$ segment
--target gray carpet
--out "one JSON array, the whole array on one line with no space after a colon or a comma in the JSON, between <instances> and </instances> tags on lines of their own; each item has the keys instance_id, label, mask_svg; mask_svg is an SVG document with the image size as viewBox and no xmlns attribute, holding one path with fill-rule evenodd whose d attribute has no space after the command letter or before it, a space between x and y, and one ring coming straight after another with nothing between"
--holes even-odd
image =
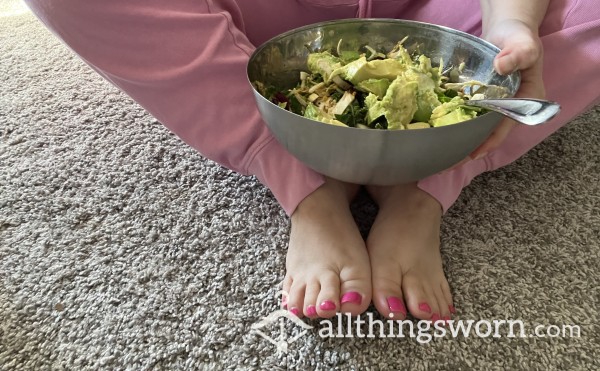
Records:
<instances>
[{"instance_id":1,"label":"gray carpet","mask_svg":"<svg viewBox=\"0 0 600 371\"><path fill-rule=\"evenodd\" d=\"M494 370L511 369L600 370L600 271L600 162L600 108L585 114L510 167L477 178L445 217L442 236L444 262L458 310L458 320L522 319L529 334L535 325L580 325L581 337L534 338L446 337L422 344L414 338L320 338L320 322L278 356L275 346L253 332L251 326L278 308L277 289L283 277L289 222L270 193L252 177L242 177L200 157L124 95L97 76L45 30L30 14L5 16L15 0L0 0L0 73L0 370L192 369L328 369ZM353 209L365 233L375 209L366 197L361 197ZM262 330L273 338L278 335L277 323ZM297 334L298 328L287 321L286 333Z\"/></svg>"}]
</instances>

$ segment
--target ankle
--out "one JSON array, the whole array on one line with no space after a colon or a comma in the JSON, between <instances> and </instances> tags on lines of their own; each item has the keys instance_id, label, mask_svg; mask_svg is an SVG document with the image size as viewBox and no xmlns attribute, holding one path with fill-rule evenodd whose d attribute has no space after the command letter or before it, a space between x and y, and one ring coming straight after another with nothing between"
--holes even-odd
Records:
<instances>
[{"instance_id":1,"label":"ankle","mask_svg":"<svg viewBox=\"0 0 600 371\"><path fill-rule=\"evenodd\" d=\"M443 209L440 203L433 196L417 187L416 183L397 186L385 191L385 194L379 200L380 213L390 213L396 216L399 211L406 215L423 216L427 215L437 219L441 219L443 213Z\"/></svg>"},{"instance_id":2,"label":"ankle","mask_svg":"<svg viewBox=\"0 0 600 371\"><path fill-rule=\"evenodd\" d=\"M407 201L407 207L415 209L424 211L441 217L443 213L443 209L442 206L437 199L436 199L428 193L422 190L415 185L409 192L406 196Z\"/></svg>"},{"instance_id":3,"label":"ankle","mask_svg":"<svg viewBox=\"0 0 600 371\"><path fill-rule=\"evenodd\" d=\"M332 214L336 208L336 204L342 202L343 198L338 196L338 197L323 186L308 195L305 199L303 199L291 216L292 225L302 220L314 220L324 216Z\"/></svg>"}]
</instances>

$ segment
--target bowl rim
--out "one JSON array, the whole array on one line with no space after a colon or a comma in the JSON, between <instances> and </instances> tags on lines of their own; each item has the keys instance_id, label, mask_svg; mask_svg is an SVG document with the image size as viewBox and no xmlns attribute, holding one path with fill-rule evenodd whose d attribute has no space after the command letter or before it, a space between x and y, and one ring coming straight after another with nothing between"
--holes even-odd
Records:
<instances>
[{"instance_id":1,"label":"bowl rim","mask_svg":"<svg viewBox=\"0 0 600 371\"><path fill-rule=\"evenodd\" d=\"M258 46L252 54L251 61L259 52L270 44L278 40L292 35L301 32L316 28L334 24L355 23L400 23L424 26L425 28L438 29L451 33L455 33L472 40L485 45L497 53L498 53L502 50L492 43L475 35L450 27L427 22L404 19L388 18L341 18L343 19L338 19L313 23L298 27L284 32L272 37Z\"/></svg>"},{"instance_id":2,"label":"bowl rim","mask_svg":"<svg viewBox=\"0 0 600 371\"><path fill-rule=\"evenodd\" d=\"M492 43L479 37L460 30L445 26L427 22L404 19L388 18L343 18L338 19L313 23L298 27L279 34L262 43L254 50L249 59L246 66L246 76L253 92L259 97L265 100L277 108L300 117L302 116L280 107L263 96L257 91L250 80L249 72L250 66L262 51L273 43L279 40L290 36L294 34L329 25L352 23L390 23L414 25L431 29L435 29L455 34L473 41L491 50L497 54L501 52L501 49ZM471 122L478 118L498 114L490 111L482 115L469 120L459 122L455 124L412 130L409 131L423 131L435 129L439 130L461 124ZM505 76L511 76L516 79L517 92L521 84L521 75L519 71L515 71L510 74ZM347 126L341 126L331 125L343 130L351 129L364 131L365 129ZM377 130L384 132L405 132L408 130ZM319 121L304 117L308 120L325 124Z\"/></svg>"}]
</instances>

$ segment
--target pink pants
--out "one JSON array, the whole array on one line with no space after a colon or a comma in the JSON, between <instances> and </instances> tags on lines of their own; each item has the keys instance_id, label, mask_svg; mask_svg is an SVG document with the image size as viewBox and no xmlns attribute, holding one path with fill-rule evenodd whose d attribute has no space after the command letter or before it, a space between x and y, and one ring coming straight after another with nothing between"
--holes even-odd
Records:
<instances>
[{"instance_id":1,"label":"pink pants","mask_svg":"<svg viewBox=\"0 0 600 371\"><path fill-rule=\"evenodd\" d=\"M254 175L271 190L287 213L291 214L299 203L323 183L323 177L305 166L288 153L272 136L259 115L246 76L246 64L255 46L280 33L295 27L326 20L359 17L404 18L444 25L478 35L482 32L478 0L167 0L106 0L98 1L60 0L25 0L40 20L95 70L131 97L183 140L205 156L239 173ZM559 102L564 110L551 123L536 127L517 126L501 147L481 159L420 181L419 187L435 197L446 211L458 197L462 189L478 174L501 167L515 160L556 130L600 100L600 10L593 0L553 0L540 30L545 50L544 74L548 98Z\"/></svg>"}]
</instances>

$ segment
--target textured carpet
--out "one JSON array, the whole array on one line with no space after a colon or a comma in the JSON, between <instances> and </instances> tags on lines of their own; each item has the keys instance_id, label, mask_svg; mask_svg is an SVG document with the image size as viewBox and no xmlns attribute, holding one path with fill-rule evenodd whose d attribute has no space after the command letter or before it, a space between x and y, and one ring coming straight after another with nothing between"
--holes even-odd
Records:
<instances>
[{"instance_id":1,"label":"textured carpet","mask_svg":"<svg viewBox=\"0 0 600 371\"><path fill-rule=\"evenodd\" d=\"M275 346L253 332L251 326L278 308L277 287L283 277L289 222L270 193L252 177L242 177L200 157L124 95L101 79L43 28L31 14L7 11L18 8L13 0L0 0L0 114L0 370L192 369L328 369L495 370L508 369L573 370L600 369L600 247L600 125L600 109L586 113L510 167L476 178L443 220L443 259L458 309L458 319L472 320L513 319L528 325L581 325L581 337L533 338L447 337L423 343L411 338L320 338L320 322L278 356ZM361 228L366 232L376 210L366 197L360 197L354 209ZM277 323L262 331L276 338ZM298 332L287 322L286 331Z\"/></svg>"}]
</instances>

